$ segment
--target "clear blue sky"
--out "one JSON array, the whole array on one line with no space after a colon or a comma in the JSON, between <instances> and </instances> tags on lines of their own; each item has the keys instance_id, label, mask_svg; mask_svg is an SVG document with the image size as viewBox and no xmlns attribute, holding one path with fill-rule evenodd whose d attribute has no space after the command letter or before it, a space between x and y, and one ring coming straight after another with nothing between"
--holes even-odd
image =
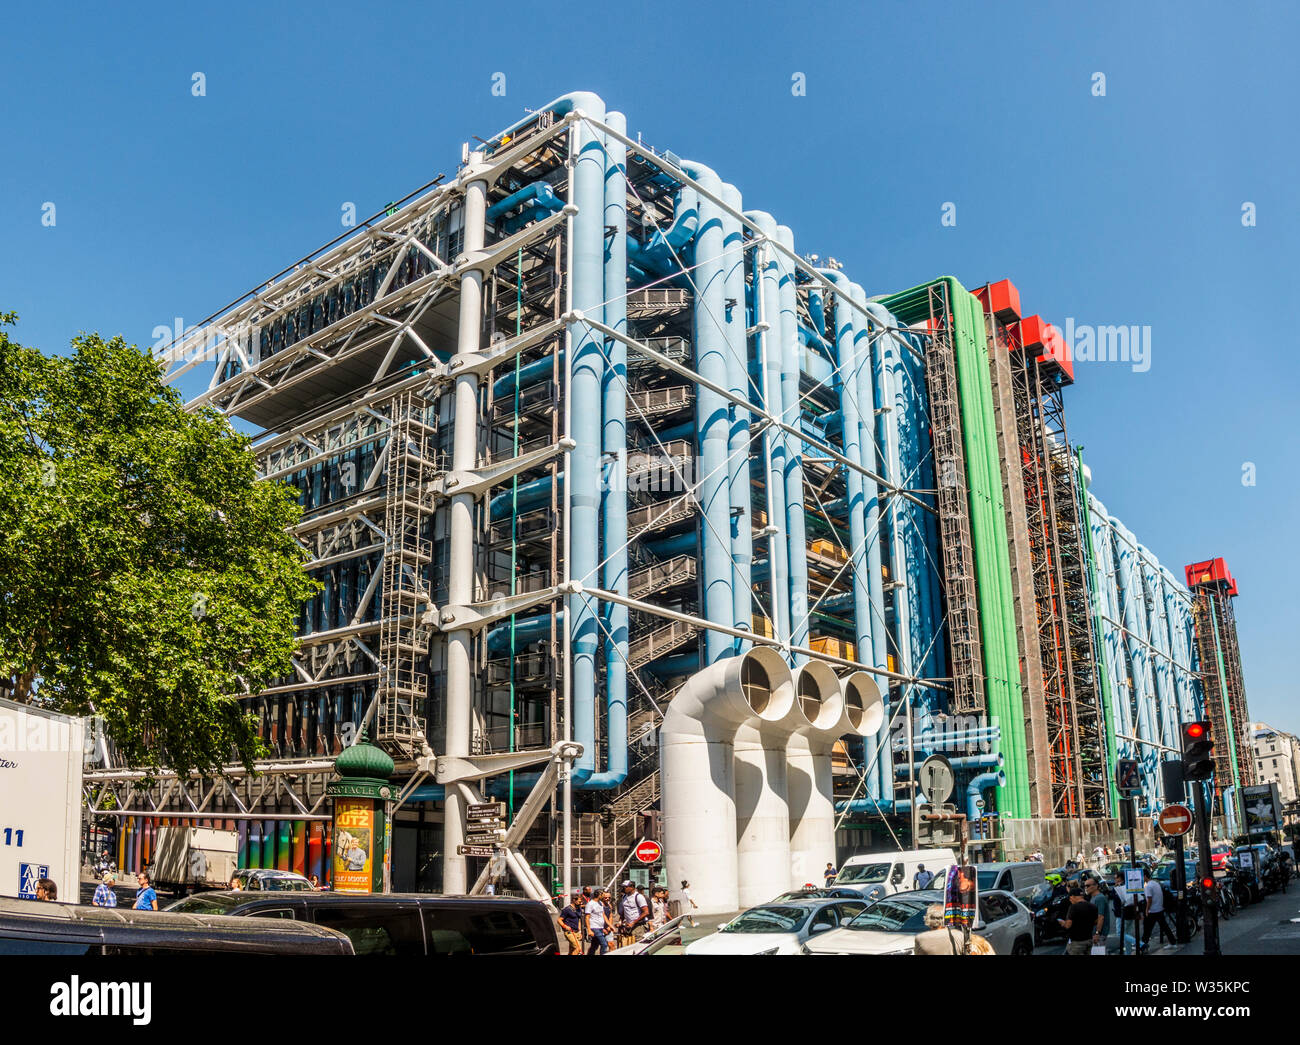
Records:
<instances>
[{"instance_id":1,"label":"clear blue sky","mask_svg":"<svg viewBox=\"0 0 1300 1045\"><path fill-rule=\"evenodd\" d=\"M795 231L798 250L837 257L870 294L891 291L949 272L970 286L1010 275L1027 309L1057 323L1149 325L1153 365L1142 374L1121 363L1081 364L1067 403L1071 440L1085 444L1097 494L1177 575L1191 559L1225 555L1242 588L1237 605L1253 717L1300 732L1295 663L1300 561L1293 532L1297 508L1296 250L1300 243L1296 196L1299 17L1291 3L1235 5L1230 14L1205 4L773 4L755 0L742 4L660 3L651 8L587 3L509 18L504 4L367 4L27 5L8 10L0 75L5 161L0 166L0 308L20 312L19 340L54 351L83 328L150 344L154 327L180 317L190 325L340 232L341 204L352 200L363 217L458 164L460 141L491 134L559 93L598 91L649 142L710 165ZM941 227L941 206L957 204L957 226ZM1256 204L1257 227L1242 227L1244 202ZM792 97L791 77L806 74L807 96ZM206 97L191 95L193 73L206 75ZM1243 462L1257 466L1256 486L1242 486ZM56 204L56 226L41 225L43 203ZM496 72L506 74L506 97L490 93ZM1106 96L1093 96L1093 73L1106 74Z\"/></svg>"}]
</instances>

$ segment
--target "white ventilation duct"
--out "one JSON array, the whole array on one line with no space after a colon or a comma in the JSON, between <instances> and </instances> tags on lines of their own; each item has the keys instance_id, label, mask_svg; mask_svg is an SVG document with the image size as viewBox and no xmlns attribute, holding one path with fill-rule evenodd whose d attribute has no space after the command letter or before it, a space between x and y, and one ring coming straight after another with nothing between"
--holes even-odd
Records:
<instances>
[{"instance_id":1,"label":"white ventilation duct","mask_svg":"<svg viewBox=\"0 0 1300 1045\"><path fill-rule=\"evenodd\" d=\"M772 648L755 647L740 656L720 660L697 673L673 696L659 732L664 843L668 880L674 889L688 879L701 914L730 913L740 909L737 868L734 739L739 728L751 720L776 721L788 716L793 700L793 678L782 657Z\"/></svg>"},{"instance_id":2,"label":"white ventilation duct","mask_svg":"<svg viewBox=\"0 0 1300 1045\"><path fill-rule=\"evenodd\" d=\"M880 688L869 674L858 671L839 681L839 691L824 698L814 717L811 697L802 703L811 725L794 732L788 743L788 796L790 843L789 887L798 888L809 882L820 884L826 864L835 861L835 816L831 756L835 742L846 735L872 736L878 733L885 720Z\"/></svg>"},{"instance_id":3,"label":"white ventilation duct","mask_svg":"<svg viewBox=\"0 0 1300 1045\"><path fill-rule=\"evenodd\" d=\"M840 683L833 670L824 662L812 661L795 671L789 705L784 716L753 720L740 728L735 741L735 789L737 824L738 903L745 908L770 901L788 888L790 861L790 820L787 787L787 746L794 732L810 728L828 699L840 707Z\"/></svg>"}]
</instances>

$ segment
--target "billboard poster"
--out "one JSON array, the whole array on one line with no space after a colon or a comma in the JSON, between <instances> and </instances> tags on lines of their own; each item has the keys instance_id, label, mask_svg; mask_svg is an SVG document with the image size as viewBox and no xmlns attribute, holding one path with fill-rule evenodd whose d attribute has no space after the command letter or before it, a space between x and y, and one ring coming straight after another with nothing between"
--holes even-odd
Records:
<instances>
[{"instance_id":1,"label":"billboard poster","mask_svg":"<svg viewBox=\"0 0 1300 1045\"><path fill-rule=\"evenodd\" d=\"M1269 784L1246 786L1242 788L1242 803L1245 809L1246 829L1247 834L1265 834L1280 830L1279 811L1275 785Z\"/></svg>"},{"instance_id":2,"label":"billboard poster","mask_svg":"<svg viewBox=\"0 0 1300 1045\"><path fill-rule=\"evenodd\" d=\"M374 803L371 799L348 798L335 798L333 864L333 887L335 891L369 893L373 891L373 863L375 816Z\"/></svg>"}]
</instances>

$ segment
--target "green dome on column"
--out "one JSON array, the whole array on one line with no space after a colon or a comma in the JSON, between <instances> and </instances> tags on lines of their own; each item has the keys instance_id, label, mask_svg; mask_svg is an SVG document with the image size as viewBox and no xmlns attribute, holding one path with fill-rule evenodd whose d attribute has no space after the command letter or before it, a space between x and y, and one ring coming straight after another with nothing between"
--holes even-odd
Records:
<instances>
[{"instance_id":1,"label":"green dome on column","mask_svg":"<svg viewBox=\"0 0 1300 1045\"><path fill-rule=\"evenodd\" d=\"M394 760L380 748L364 740L343 750L335 759L335 770L341 776L347 778L364 778L388 781L395 768Z\"/></svg>"}]
</instances>

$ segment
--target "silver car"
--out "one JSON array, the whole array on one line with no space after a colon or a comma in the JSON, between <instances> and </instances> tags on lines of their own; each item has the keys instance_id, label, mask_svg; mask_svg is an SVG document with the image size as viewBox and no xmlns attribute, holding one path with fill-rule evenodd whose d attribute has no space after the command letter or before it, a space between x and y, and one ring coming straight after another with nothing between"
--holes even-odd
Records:
<instances>
[{"instance_id":1,"label":"silver car","mask_svg":"<svg viewBox=\"0 0 1300 1045\"><path fill-rule=\"evenodd\" d=\"M943 893L938 890L919 890L892 894L873 903L862 913L841 927L810 938L801 946L804 954L912 954L916 935L926 930L925 911L931 904L943 902ZM1033 919L1029 910L1010 893L1002 890L992 890L978 895L979 916L973 931L991 944L995 954L1030 954L1033 950Z\"/></svg>"}]
</instances>

